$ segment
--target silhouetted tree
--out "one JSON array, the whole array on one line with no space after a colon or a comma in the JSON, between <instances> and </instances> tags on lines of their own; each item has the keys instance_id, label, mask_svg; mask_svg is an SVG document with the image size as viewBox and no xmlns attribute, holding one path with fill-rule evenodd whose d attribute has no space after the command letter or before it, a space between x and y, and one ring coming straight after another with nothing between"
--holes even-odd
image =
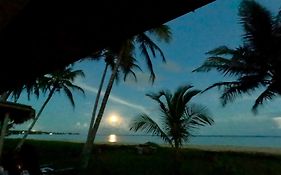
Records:
<instances>
[{"instance_id":1,"label":"silhouetted tree","mask_svg":"<svg viewBox=\"0 0 281 175\"><path fill-rule=\"evenodd\" d=\"M84 90L80 87L74 84L73 83L76 77L84 77L84 74L82 70L74 70L70 67L67 67L61 70L58 70L39 78L37 84L38 82L38 88L42 88L40 89L44 93L50 92L49 93L47 98L41 107L33 121L26 132L25 132L23 137L19 142L15 150L19 150L23 144L28 135L38 120L46 106L54 94L54 93L63 91L68 98L71 103L71 104L74 108L75 105L73 97L71 90L77 90L83 93L84 95Z\"/></svg>"},{"instance_id":2,"label":"silhouetted tree","mask_svg":"<svg viewBox=\"0 0 281 175\"><path fill-rule=\"evenodd\" d=\"M274 17L269 11L255 1L253 0L243 0L240 5L239 9L240 23L242 24L244 31L243 40L243 44L234 49L229 48L226 46L221 46L208 52L207 54L211 55L203 64L202 66L194 70L196 72L207 72L211 70L216 70L225 76L233 77L237 79L233 81L218 82L210 86L206 90L216 87L223 88L223 93L220 97L223 105L234 100L238 96L242 94L249 94L260 88L265 88L265 90L257 97L252 109L255 113L257 111L257 107L264 103L264 101L271 100L276 96L281 95L281 15L281 11Z\"/></svg>"},{"instance_id":3,"label":"silhouetted tree","mask_svg":"<svg viewBox=\"0 0 281 175\"><path fill-rule=\"evenodd\" d=\"M187 85L179 87L173 94L167 90L166 91L162 90L157 93L151 93L146 95L149 97L157 103L158 103L161 112L159 116L160 124L159 124L152 119L152 117L144 113L139 115L131 122L130 126L130 130L135 131L135 132L140 131L148 133L161 137L161 139L170 144L172 148L174 148L175 153L174 158L173 171L175 175L180 175L180 170L181 162L179 156L179 150L183 143L188 141L192 135L192 132L202 126L209 125L213 125L213 120L210 116L209 113L205 107L190 104L190 100L201 91L197 90L191 90L192 86Z\"/></svg>"},{"instance_id":4,"label":"silhouetted tree","mask_svg":"<svg viewBox=\"0 0 281 175\"><path fill-rule=\"evenodd\" d=\"M144 33L139 34L133 37L121 42L113 47L107 48L106 53L111 57L113 64L113 69L106 89L96 119L95 118L95 114L92 115L92 120L87 139L85 146L82 153L82 167L85 168L88 166L92 146L102 118L109 96L114 82L120 70L125 74L124 79L128 73L132 73L135 77L135 75L132 69L136 64L134 63L135 59L134 56L136 49L135 47L138 46L145 60L149 70L151 74L151 79L153 83L155 78L155 74L153 70L153 67L150 54L151 53L153 57L156 57L156 52L159 52L164 62L165 60L164 54L161 49L157 45L149 36L150 35L154 36L160 40L167 42L169 42L171 38L171 35L169 27L165 25L160 26L152 29ZM95 119L95 122L92 121Z\"/></svg>"},{"instance_id":5,"label":"silhouetted tree","mask_svg":"<svg viewBox=\"0 0 281 175\"><path fill-rule=\"evenodd\" d=\"M167 90L162 90L157 93L151 93L146 95L156 102L157 102L160 108L160 115L159 119L161 123L159 126L148 114L140 114L131 122L130 126L130 130L135 131L135 132L140 131L153 134L158 136L162 138L165 142L169 143L173 148L178 149L182 146L183 142L187 142L192 135L193 131L201 126L209 125L213 125L213 120L210 115L206 107L204 107L190 103L190 100L199 93L202 91L191 89L193 86L187 85L185 86L180 86L173 94Z\"/></svg>"}]
</instances>

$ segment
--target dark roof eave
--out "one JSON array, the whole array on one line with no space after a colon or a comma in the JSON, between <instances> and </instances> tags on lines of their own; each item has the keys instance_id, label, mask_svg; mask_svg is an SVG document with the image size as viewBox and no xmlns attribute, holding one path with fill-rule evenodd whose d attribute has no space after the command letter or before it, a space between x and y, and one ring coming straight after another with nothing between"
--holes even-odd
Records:
<instances>
[{"instance_id":1,"label":"dark roof eave","mask_svg":"<svg viewBox=\"0 0 281 175\"><path fill-rule=\"evenodd\" d=\"M0 57L5 66L2 66L0 70L0 79L1 83L0 92L19 85L58 68L74 62L88 55L97 50L120 40L164 23L207 4L215 0L183 0L164 1L159 5L160 1L143 0L138 3L134 1L105 0L93 3L93 1L85 1L82 3L76 3L79 1L53 0L29 0L24 9L0 31ZM14 70L15 64L20 64Z\"/></svg>"}]
</instances>

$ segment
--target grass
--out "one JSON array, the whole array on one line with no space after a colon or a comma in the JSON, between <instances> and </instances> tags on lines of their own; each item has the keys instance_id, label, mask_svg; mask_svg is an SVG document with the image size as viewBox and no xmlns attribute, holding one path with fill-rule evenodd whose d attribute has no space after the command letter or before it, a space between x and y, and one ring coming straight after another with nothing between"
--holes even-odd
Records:
<instances>
[{"instance_id":1,"label":"grass","mask_svg":"<svg viewBox=\"0 0 281 175\"><path fill-rule=\"evenodd\" d=\"M182 174L195 175L207 175L211 174L222 175L247 175L251 174L258 175L279 175L281 171L281 167L280 165L281 159L280 155L265 154L259 153L222 151L218 152L214 151L205 151L193 149L183 149L180 156L181 164L180 171ZM173 174L173 169L175 165L172 157L173 153L170 148L159 147L155 153L148 155L138 155L134 146L120 145L96 145L94 149L93 155L90 168L87 170L88 174L103 174L142 175L150 174L157 175L166 175ZM40 164L52 164L56 166L56 168L77 167L79 164L80 153L84 144L79 143L75 143L51 141L41 141L29 140L28 143L34 146L38 153ZM11 140L7 139L5 143L5 151L11 150L16 144L17 140Z\"/></svg>"}]
</instances>

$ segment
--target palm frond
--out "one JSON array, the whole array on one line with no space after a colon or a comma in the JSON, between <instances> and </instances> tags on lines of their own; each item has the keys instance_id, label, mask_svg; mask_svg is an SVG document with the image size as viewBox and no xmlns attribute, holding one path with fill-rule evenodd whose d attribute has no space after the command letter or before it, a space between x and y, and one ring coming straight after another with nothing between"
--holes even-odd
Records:
<instances>
[{"instance_id":1,"label":"palm frond","mask_svg":"<svg viewBox=\"0 0 281 175\"><path fill-rule=\"evenodd\" d=\"M65 85L73 90L75 90L80 91L84 96L85 94L85 93L84 89L76 85L69 81L64 82Z\"/></svg>"},{"instance_id":2,"label":"palm frond","mask_svg":"<svg viewBox=\"0 0 281 175\"><path fill-rule=\"evenodd\" d=\"M159 93L149 93L145 95L149 97L152 99L157 102L160 106L160 108L164 113L168 114L169 112L170 104L170 100L172 96L170 92L169 91L162 90L162 91L157 92ZM166 100L167 104L167 105L160 100L161 96L164 96Z\"/></svg>"},{"instance_id":3,"label":"palm frond","mask_svg":"<svg viewBox=\"0 0 281 175\"><path fill-rule=\"evenodd\" d=\"M122 61L120 67L120 68L122 71L124 75L124 82L126 79L128 74L134 75L133 76L137 82L137 78L136 75L134 71L134 69L139 69L137 70L142 71L142 69L136 64L135 63L137 62L135 58L130 54L128 55L123 55L122 57Z\"/></svg>"},{"instance_id":4,"label":"palm frond","mask_svg":"<svg viewBox=\"0 0 281 175\"><path fill-rule=\"evenodd\" d=\"M140 34L137 37L139 43L143 43L146 47L147 48L149 48L151 53L153 54L153 57L156 57L156 51L159 52L160 56L162 57L162 61L165 62L166 60L163 52L158 45L154 42L144 33Z\"/></svg>"},{"instance_id":5,"label":"palm frond","mask_svg":"<svg viewBox=\"0 0 281 175\"><path fill-rule=\"evenodd\" d=\"M206 54L211 55L217 56L222 55L230 55L230 56L234 54L235 52L236 51L226 46L221 46L219 47L218 47L212 50L207 52Z\"/></svg>"},{"instance_id":6,"label":"palm frond","mask_svg":"<svg viewBox=\"0 0 281 175\"><path fill-rule=\"evenodd\" d=\"M272 91L271 87L269 86L266 90L261 93L255 101L254 106L253 104L252 111L256 114L257 112L257 108L264 103L265 100L271 100L277 95L276 92Z\"/></svg>"},{"instance_id":7,"label":"palm frond","mask_svg":"<svg viewBox=\"0 0 281 175\"><path fill-rule=\"evenodd\" d=\"M208 72L212 70L213 69L222 70L228 67L231 63L232 62L228 59L221 57L215 56L216 57L211 56L213 57L206 58L208 59L199 67L193 70L192 72Z\"/></svg>"},{"instance_id":8,"label":"palm frond","mask_svg":"<svg viewBox=\"0 0 281 175\"><path fill-rule=\"evenodd\" d=\"M155 121L152 120L148 115L144 114L140 114L134 119L130 125L130 130L135 131L133 132L142 131L148 133L150 133L154 135L160 136L164 141L169 143L169 144L173 146L173 145L170 139L165 132L162 131L162 130Z\"/></svg>"},{"instance_id":9,"label":"palm frond","mask_svg":"<svg viewBox=\"0 0 281 175\"><path fill-rule=\"evenodd\" d=\"M180 100L181 98L182 100L182 98L189 89L193 87L192 85L185 85L178 87L175 92L174 91L173 98L172 97L171 101L175 101L176 102Z\"/></svg>"},{"instance_id":10,"label":"palm frond","mask_svg":"<svg viewBox=\"0 0 281 175\"><path fill-rule=\"evenodd\" d=\"M183 104L187 105L190 100L195 96L201 92L201 90L198 90L194 89L196 90L191 90L185 93L183 97Z\"/></svg>"},{"instance_id":11,"label":"palm frond","mask_svg":"<svg viewBox=\"0 0 281 175\"><path fill-rule=\"evenodd\" d=\"M270 40L272 32L272 14L265 8L255 1L249 0L243 0L240 5L239 11L240 21L244 28L244 33L245 33L243 37L246 43L250 45L254 48L261 51L265 48L267 48L268 41Z\"/></svg>"},{"instance_id":12,"label":"palm frond","mask_svg":"<svg viewBox=\"0 0 281 175\"><path fill-rule=\"evenodd\" d=\"M63 90L66 95L71 103L72 106L75 107L75 104L72 93L70 89L68 89L68 87L63 85Z\"/></svg>"},{"instance_id":13,"label":"palm frond","mask_svg":"<svg viewBox=\"0 0 281 175\"><path fill-rule=\"evenodd\" d=\"M267 82L265 82L263 77L260 75L247 75L249 76L244 76L238 79L238 81L224 84L224 91L221 97L220 97L222 101L222 104L226 106L227 102L232 102L238 95L245 94L249 94L259 88L267 84Z\"/></svg>"},{"instance_id":14,"label":"palm frond","mask_svg":"<svg viewBox=\"0 0 281 175\"><path fill-rule=\"evenodd\" d=\"M163 41L167 43L169 43L171 41L172 37L172 33L169 26L167 25L161 24L163 25L158 26L160 27L155 27L149 30L148 29L148 33L156 37L157 37L158 40Z\"/></svg>"},{"instance_id":15,"label":"palm frond","mask_svg":"<svg viewBox=\"0 0 281 175\"><path fill-rule=\"evenodd\" d=\"M188 101L185 102L185 97L186 97L190 95L193 93L189 94L189 91L187 91L193 87L192 85L184 85L179 87L178 87L176 91L174 92L170 101L171 105L170 110L171 115L172 115L176 116L181 117L184 111L185 107L186 106Z\"/></svg>"},{"instance_id":16,"label":"palm frond","mask_svg":"<svg viewBox=\"0 0 281 175\"><path fill-rule=\"evenodd\" d=\"M153 83L155 79L155 77L156 77L154 72L153 65L148 52L144 43L141 43L140 46L140 50L145 59L146 64L150 73L150 79Z\"/></svg>"},{"instance_id":17,"label":"palm frond","mask_svg":"<svg viewBox=\"0 0 281 175\"><path fill-rule=\"evenodd\" d=\"M206 107L199 105L197 105L193 104L186 108L185 113L184 120L184 124L186 128L188 128L197 129L198 127L207 125L211 125L215 122L214 121L211 116L209 111L208 111Z\"/></svg>"}]
</instances>

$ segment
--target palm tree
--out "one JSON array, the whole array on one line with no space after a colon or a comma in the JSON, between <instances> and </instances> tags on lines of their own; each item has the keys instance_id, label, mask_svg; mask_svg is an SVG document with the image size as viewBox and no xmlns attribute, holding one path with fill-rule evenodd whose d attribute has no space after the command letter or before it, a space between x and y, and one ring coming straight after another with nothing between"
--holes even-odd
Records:
<instances>
[{"instance_id":1,"label":"palm tree","mask_svg":"<svg viewBox=\"0 0 281 175\"><path fill-rule=\"evenodd\" d=\"M45 93L49 92L48 96L44 102L36 116L26 132L25 133L23 137L18 144L15 150L19 150L22 146L25 140L32 129L38 120L43 111L48 103L51 99L55 92L59 92L59 94L62 90L66 95L71 103L72 106L75 107L75 104L71 90L77 90L83 93L84 95L84 90L80 87L74 84L73 83L76 77L83 77L85 76L82 70L74 70L70 67L63 68L65 69L55 71L42 77L38 78L37 82L37 86L36 90L41 89L43 93Z\"/></svg>"},{"instance_id":2,"label":"palm tree","mask_svg":"<svg viewBox=\"0 0 281 175\"><path fill-rule=\"evenodd\" d=\"M90 56L89 59L92 60L98 61L102 59L104 59L105 63L105 67L103 71L103 72L99 86L94 105L92 113L92 115L89 127L87 138L85 146L87 146L91 144L92 143L91 138L92 127L93 127L95 120L95 118L102 90L107 72L109 67L113 70L115 65L113 61L117 58L116 57L112 51L113 50L107 49L105 49L101 51ZM126 79L126 77L129 73L133 75L136 80L136 76L133 70L131 69L136 68L140 70L142 69L137 65L134 63L136 59L132 57L131 58L130 55L124 59L123 60L120 67L121 67L122 71L124 74L124 82ZM115 78L117 81L119 80L118 71L117 74Z\"/></svg>"},{"instance_id":3,"label":"palm tree","mask_svg":"<svg viewBox=\"0 0 281 175\"><path fill-rule=\"evenodd\" d=\"M113 68L107 87L98 112L97 117L95 117L95 113L97 109L99 96L98 95L95 103L91 121L89 129L88 134L87 140L82 153L82 168L87 168L93 143L103 115L110 93L115 80L120 69L124 74L124 80L126 79L126 75L130 73L136 78L135 73L131 70L135 67L140 68L134 63L136 59L135 59L134 55L136 50L135 46L139 46L142 54L143 55L149 70L151 74L152 83L155 79L155 72L154 74L150 53L151 52L152 56L156 58L156 52L159 52L164 62L165 60L164 55L160 48L149 38L149 34L154 36L160 40L167 42L169 42L171 38L171 33L169 27L165 25L161 25L161 26L150 30L147 32L139 34L120 43L112 47L106 49L105 53L107 53L105 58L109 59L111 64L113 62ZM102 88L103 78L100 85L100 89ZM105 73L107 70L106 66Z\"/></svg>"},{"instance_id":4,"label":"palm tree","mask_svg":"<svg viewBox=\"0 0 281 175\"><path fill-rule=\"evenodd\" d=\"M223 105L234 100L238 96L242 94L249 94L262 87L265 89L256 99L252 108L253 112L257 112L257 108L265 102L281 94L281 58L281 11L275 17L266 9L256 2L251 0L243 0L240 5L239 12L240 20L244 30L243 40L243 44L235 49L232 49L226 46L221 46L206 53L211 56L199 67L193 71L198 72L207 72L211 70L216 70L225 76L235 78L235 81L218 82L210 86L206 90L216 87L223 88L223 93L220 97Z\"/></svg>"},{"instance_id":5,"label":"palm tree","mask_svg":"<svg viewBox=\"0 0 281 175\"><path fill-rule=\"evenodd\" d=\"M146 95L159 104L160 110L160 118L161 125L158 125L149 115L144 113L139 115L131 122L130 126L130 130L135 132L140 131L148 133L161 137L165 142L169 143L172 148L179 149L184 142L188 142L191 136L193 131L201 126L212 125L214 121L210 116L208 111L206 107L198 106L200 105L190 104L190 100L201 91L190 89L194 86L186 85L178 88L173 94L167 90L162 90L157 93L151 93Z\"/></svg>"},{"instance_id":6,"label":"palm tree","mask_svg":"<svg viewBox=\"0 0 281 175\"><path fill-rule=\"evenodd\" d=\"M38 97L39 97L39 89L37 86L36 80L32 80L27 82L26 83L16 87L12 88L11 89L7 91L2 93L0 97L0 102L5 102L13 100L15 104L18 100L24 90L27 92L28 98L29 100L31 93L32 93ZM0 159L1 161L2 150L4 143L4 138L8 132L10 128L11 128L15 125L13 124L20 124L32 118L28 117L30 118L22 118L24 117L16 118L17 119L9 117L6 114L2 120L0 120L1 135L0 138Z\"/></svg>"}]
</instances>

